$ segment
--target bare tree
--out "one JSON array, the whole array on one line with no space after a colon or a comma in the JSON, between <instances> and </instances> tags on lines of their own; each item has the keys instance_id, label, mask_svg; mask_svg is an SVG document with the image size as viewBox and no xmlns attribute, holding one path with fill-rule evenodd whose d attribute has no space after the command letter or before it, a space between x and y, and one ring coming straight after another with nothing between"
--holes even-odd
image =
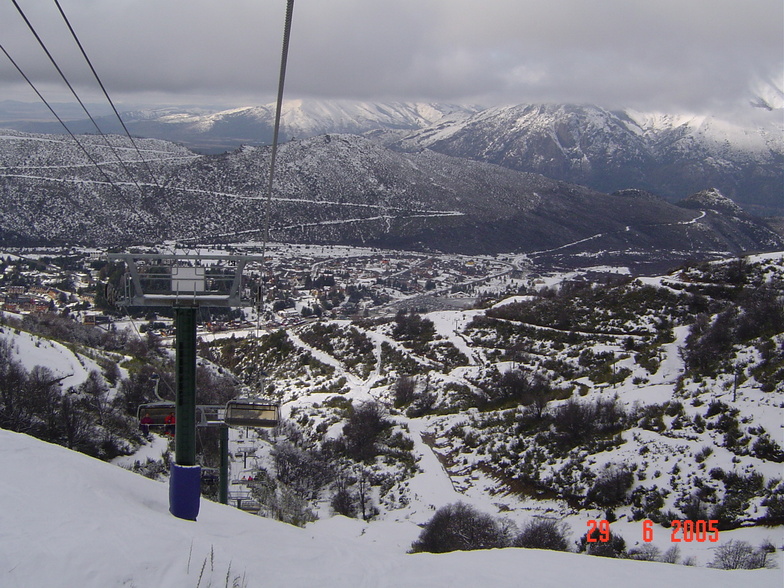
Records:
<instances>
[{"instance_id":1,"label":"bare tree","mask_svg":"<svg viewBox=\"0 0 784 588\"><path fill-rule=\"evenodd\" d=\"M82 411L78 405L78 401L70 394L66 394L62 396L60 407L60 412L62 425L66 446L70 449L78 449L80 445L89 439L91 427L89 417Z\"/></svg>"},{"instance_id":2,"label":"bare tree","mask_svg":"<svg viewBox=\"0 0 784 588\"><path fill-rule=\"evenodd\" d=\"M357 485L357 497L361 513L362 519L368 521L378 514L378 510L374 507L370 493L371 491L371 482L369 472L364 468L359 468L356 485Z\"/></svg>"},{"instance_id":3,"label":"bare tree","mask_svg":"<svg viewBox=\"0 0 784 588\"><path fill-rule=\"evenodd\" d=\"M660 556L658 561L664 563L677 564L680 559L680 549L677 544L670 547Z\"/></svg>"},{"instance_id":4,"label":"bare tree","mask_svg":"<svg viewBox=\"0 0 784 588\"><path fill-rule=\"evenodd\" d=\"M770 541L765 541L756 551L747 541L731 540L726 543L716 548L714 558L709 564L710 567L728 570L741 569L756 569L768 567L772 567L773 563L768 556L776 550Z\"/></svg>"},{"instance_id":5,"label":"bare tree","mask_svg":"<svg viewBox=\"0 0 784 588\"><path fill-rule=\"evenodd\" d=\"M381 407L376 402L366 402L355 409L349 417L347 424L343 427L343 435L348 456L356 461L371 462L378 454L377 440L380 434L391 425L385 417Z\"/></svg>"},{"instance_id":6,"label":"bare tree","mask_svg":"<svg viewBox=\"0 0 784 588\"><path fill-rule=\"evenodd\" d=\"M60 382L63 378L57 378L49 368L41 366L35 366L28 375L25 387L25 391L30 412L43 422L43 438L50 440L57 440L60 417L59 412L61 399Z\"/></svg>"},{"instance_id":7,"label":"bare tree","mask_svg":"<svg viewBox=\"0 0 784 588\"><path fill-rule=\"evenodd\" d=\"M92 370L89 374L87 380L79 386L78 392L87 398L96 412L99 424L103 425L105 415L108 409L108 387L98 371Z\"/></svg>"},{"instance_id":8,"label":"bare tree","mask_svg":"<svg viewBox=\"0 0 784 588\"><path fill-rule=\"evenodd\" d=\"M339 477L336 483L336 490L331 500L331 507L334 513L352 518L356 517L357 511L357 496L350 490L348 482L344 477Z\"/></svg>"},{"instance_id":9,"label":"bare tree","mask_svg":"<svg viewBox=\"0 0 784 588\"><path fill-rule=\"evenodd\" d=\"M27 377L27 373L19 362L15 361L12 347L6 339L0 339L0 427L19 432L29 432L32 425L30 413L27 408L23 392Z\"/></svg>"}]
</instances>

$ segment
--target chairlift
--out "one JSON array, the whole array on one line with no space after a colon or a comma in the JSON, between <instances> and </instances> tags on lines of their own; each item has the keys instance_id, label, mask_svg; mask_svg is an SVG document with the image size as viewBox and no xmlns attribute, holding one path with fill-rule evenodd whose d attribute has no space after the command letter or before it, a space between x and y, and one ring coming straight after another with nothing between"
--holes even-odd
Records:
<instances>
[{"instance_id":1,"label":"chairlift","mask_svg":"<svg viewBox=\"0 0 784 588\"><path fill-rule=\"evenodd\" d=\"M165 419L172 413L176 413L176 408L175 403L168 401L145 403L138 406L137 411L137 419L141 424L143 417L150 416L149 422L143 423L153 427L162 426L166 425ZM197 405L195 408L195 425L198 427L204 427L219 426L224 424L222 418L224 409L224 405Z\"/></svg>"},{"instance_id":2,"label":"chairlift","mask_svg":"<svg viewBox=\"0 0 784 588\"><path fill-rule=\"evenodd\" d=\"M226 405L224 421L228 426L262 427L275 427L279 422L279 405L255 398L238 398L229 401Z\"/></svg>"},{"instance_id":3,"label":"chairlift","mask_svg":"<svg viewBox=\"0 0 784 588\"><path fill-rule=\"evenodd\" d=\"M202 482L218 482L220 478L220 472L218 468L206 467L202 467L200 473Z\"/></svg>"},{"instance_id":4,"label":"chairlift","mask_svg":"<svg viewBox=\"0 0 784 588\"><path fill-rule=\"evenodd\" d=\"M145 416L149 416L151 420L148 424L150 426L164 426L168 423L165 422L166 417L175 412L176 408L174 402L167 402L159 402L145 403L138 406L137 413L137 418L140 423Z\"/></svg>"}]
</instances>

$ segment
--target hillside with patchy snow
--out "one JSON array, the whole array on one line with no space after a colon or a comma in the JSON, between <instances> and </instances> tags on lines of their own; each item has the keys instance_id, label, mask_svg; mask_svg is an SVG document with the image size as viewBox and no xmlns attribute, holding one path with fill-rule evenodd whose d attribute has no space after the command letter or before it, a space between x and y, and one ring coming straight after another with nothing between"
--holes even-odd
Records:
<instances>
[{"instance_id":1,"label":"hillside with patchy snow","mask_svg":"<svg viewBox=\"0 0 784 588\"><path fill-rule=\"evenodd\" d=\"M7 475L0 483L0 541L13 547L0 556L13 584L87 585L190 585L202 580L237 585L309 586L317 574L328 585L518 586L521 568L534 585L624 585L659 586L662 582L770 586L780 582L780 570L730 572L705 569L730 542L776 548L769 561L781 561L784 532L783 433L784 307L784 257L779 253L684 267L666 276L632 279L620 267L606 283L591 282L588 271L531 276L500 274L481 285L482 308L417 312L422 297L398 300L397 314L351 320L320 320L263 334L219 333L201 336L198 383L201 402L212 403L240 383L282 403L285 422L271 431L232 430L230 502L260 515L304 526L304 531L204 501L197 524L175 520L166 511L168 442L163 435L140 436L132 418L138 403L153 400L152 369L161 374L161 394L171 385L171 354L150 338L108 333L98 337L85 327L73 328L66 346L54 340L66 319L25 319L4 314L0 360L0 417L19 416L17 424L77 448L87 435L102 442L92 451L157 482L4 431L0 458ZM510 537L533 520L551 519L564 526L570 551L578 551L591 521L606 521L625 544L615 555L630 559L681 562L698 567L511 549L456 555L405 554L437 511L460 500L501 522ZM201 431L200 464L214 467L216 439ZM322 305L339 294L339 273L337 279L310 303ZM81 417L80 437L69 435L74 421L57 414L58 405ZM26 401L12 395L14 381L35 393ZM689 535L671 525L674 520L692 520ZM36 565L44 553L57 554L52 566ZM32 406L54 406L51 422ZM314 280L331 261L313 264ZM719 541L704 534L710 520Z\"/></svg>"},{"instance_id":2,"label":"hillside with patchy snow","mask_svg":"<svg viewBox=\"0 0 784 588\"><path fill-rule=\"evenodd\" d=\"M269 201L266 194L270 149L249 147L221 156L194 156L178 146L157 141L139 141L137 150L123 137L84 137L78 145L64 137L7 132L0 136L0 202L5 213L0 221L0 242L9 245L77 243L110 246L159 242L163 239L235 242L261 237L269 219L271 237L277 241L371 246L466 253L528 252L569 247L569 254L606 252L614 258L707 259L723 254L780 249L784 241L761 220L736 211L707 207L696 212L636 190L609 194L494 165L429 152L401 153L357 135L326 135L280 145L274 191Z\"/></svg>"},{"instance_id":3,"label":"hillside with patchy snow","mask_svg":"<svg viewBox=\"0 0 784 588\"><path fill-rule=\"evenodd\" d=\"M408 482L417 475L403 449L413 450L416 457L433 450L456 491L479 500L490 495L498 512L555 514L560 517L589 512L630 522L651 519L665 525L678 518L719 519L722 530L750 524L782 524L782 383L784 328L779 300L783 267L781 255L757 258L739 270L730 262L655 279L621 280L615 286L595 287L579 282L565 282L559 292L499 303L486 311L445 311L421 315L400 311L393 321L315 323L256 342L218 339L208 346L211 359L239 373L248 384L258 380L260 365L273 377L269 392L281 399L306 451L339 451L332 443L344 435L343 424L363 402L377 401L388 407L391 427L378 441L378 455L387 464L370 467L382 490L375 497L384 519L417 500ZM736 287L720 285L738 270L756 294L747 300ZM727 342L730 331L742 338Z\"/></svg>"}]
</instances>

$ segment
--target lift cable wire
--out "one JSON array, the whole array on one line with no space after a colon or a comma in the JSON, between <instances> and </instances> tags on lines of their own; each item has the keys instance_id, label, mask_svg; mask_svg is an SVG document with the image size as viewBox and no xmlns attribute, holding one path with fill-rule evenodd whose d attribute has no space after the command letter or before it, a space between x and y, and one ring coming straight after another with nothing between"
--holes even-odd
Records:
<instances>
[{"instance_id":1,"label":"lift cable wire","mask_svg":"<svg viewBox=\"0 0 784 588\"><path fill-rule=\"evenodd\" d=\"M271 204L273 188L274 175L277 153L284 87L290 36L294 0L287 0L287 7L285 19L283 42L277 98L271 152L270 167L267 190L267 197L264 238L263 246L266 247L269 236Z\"/></svg>"},{"instance_id":2,"label":"lift cable wire","mask_svg":"<svg viewBox=\"0 0 784 588\"><path fill-rule=\"evenodd\" d=\"M47 56L85 113L112 152L129 178L133 181L142 196L144 195L143 191L133 175L127 167L115 148L108 139L97 124L94 118L90 113L61 69L52 55L16 0L12 0L12 2L32 33Z\"/></svg>"},{"instance_id":3,"label":"lift cable wire","mask_svg":"<svg viewBox=\"0 0 784 588\"><path fill-rule=\"evenodd\" d=\"M93 157L90 153L67 126L29 78L1 44L0 48L9 60L42 101L79 147L89 160L99 171L110 185L122 195L122 191L120 189L108 175L105 171Z\"/></svg>"},{"instance_id":4,"label":"lift cable wire","mask_svg":"<svg viewBox=\"0 0 784 588\"><path fill-rule=\"evenodd\" d=\"M97 72L88 56L58 0L54 1L64 21L72 35L84 58L91 70L104 95L111 106L126 135L127 135L130 141L156 187L160 189L161 187L152 171L148 162L143 156L137 144L133 138L115 106Z\"/></svg>"},{"instance_id":5,"label":"lift cable wire","mask_svg":"<svg viewBox=\"0 0 784 588\"><path fill-rule=\"evenodd\" d=\"M271 206L275 167L276 162L285 78L288 54L290 34L292 21L294 0L287 0L287 6L285 18L283 40L277 98L271 150L269 175L268 179L264 229L262 245L262 263L266 263L266 252L270 229ZM263 292L264 276L262 271L259 287L257 319L258 324L260 317L263 306Z\"/></svg>"}]
</instances>

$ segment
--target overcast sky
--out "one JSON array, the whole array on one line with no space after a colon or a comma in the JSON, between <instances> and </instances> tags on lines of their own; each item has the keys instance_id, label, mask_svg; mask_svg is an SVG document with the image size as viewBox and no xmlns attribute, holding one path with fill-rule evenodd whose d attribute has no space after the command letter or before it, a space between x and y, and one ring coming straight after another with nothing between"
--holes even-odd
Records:
<instances>
[{"instance_id":1,"label":"overcast sky","mask_svg":"<svg viewBox=\"0 0 784 588\"><path fill-rule=\"evenodd\" d=\"M593 103L608 107L630 107L642 110L706 112L718 111L746 101L752 83L771 77L780 87L784 68L784 2L777 0L295 0L286 96L369 100L434 101L484 104L547 102ZM286 0L59 0L113 99L118 103L219 104L229 107L271 102L276 90ZM101 97L52 0L17 0L77 91L89 102ZM11 2L0 5L0 42L49 100L69 100L68 92ZM1 99L38 100L4 55L0 54Z\"/></svg>"}]
</instances>

